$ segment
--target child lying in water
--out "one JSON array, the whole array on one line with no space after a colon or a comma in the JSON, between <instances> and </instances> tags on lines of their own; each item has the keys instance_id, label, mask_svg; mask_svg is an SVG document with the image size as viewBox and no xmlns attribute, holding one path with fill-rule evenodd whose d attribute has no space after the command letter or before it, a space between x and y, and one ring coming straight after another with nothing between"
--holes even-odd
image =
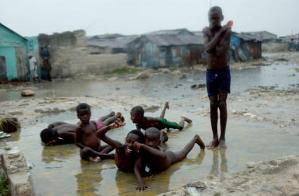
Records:
<instances>
[{"instance_id":1,"label":"child lying in water","mask_svg":"<svg viewBox=\"0 0 299 196\"><path fill-rule=\"evenodd\" d=\"M131 109L131 119L134 124L136 124L136 126L138 130L142 129L145 130L149 128L154 127L160 130L165 129L169 130L170 128L175 129L177 129L181 131L184 127L186 122L190 124L192 123L192 120L185 117L181 117L181 121L178 123L169 121L163 117L165 117L166 108L167 109L169 109L169 104L170 103L166 102L159 118L148 117L144 116L144 109L140 106L135 106L135 107ZM168 138L166 132L161 132L161 140L162 142L166 142Z\"/></svg>"},{"instance_id":2,"label":"child lying in water","mask_svg":"<svg viewBox=\"0 0 299 196\"><path fill-rule=\"evenodd\" d=\"M110 115L103 118L96 122L90 121L91 113L91 109L89 105L85 103L82 103L77 106L77 115L80 120L80 124L76 131L76 143L80 148L80 155L83 160L87 160L91 161L98 162L104 159L113 159L115 154L107 154L113 150L113 147L109 145L101 145L98 135L101 130L108 130L116 127L115 124L120 127L123 123L124 119L119 112L115 116L113 112Z\"/></svg>"},{"instance_id":3,"label":"child lying in water","mask_svg":"<svg viewBox=\"0 0 299 196\"><path fill-rule=\"evenodd\" d=\"M64 122L57 122L50 124L47 128L42 130L40 134L41 139L44 144L47 145L53 145L70 144L74 144L75 142L76 130L80 124L76 125ZM97 129L103 128L103 127L108 125L113 124L113 128L117 128L124 125L124 119L119 112L115 116L115 112L111 112L111 113L98 119L95 123Z\"/></svg>"},{"instance_id":4,"label":"child lying in water","mask_svg":"<svg viewBox=\"0 0 299 196\"><path fill-rule=\"evenodd\" d=\"M135 188L138 190L144 190L147 188L144 183L142 176L145 172L144 173L145 169L142 159L142 157L139 151L133 151L133 147L132 147L135 142L138 142L138 144L144 143L144 136L142 132L137 130L133 130L128 133L125 140L125 144L123 144L106 136L108 129L104 129L100 131L99 132L99 137L105 142L114 148L115 148L115 164L117 165L118 169L124 172L134 172L138 182L138 186Z\"/></svg>"},{"instance_id":5,"label":"child lying in water","mask_svg":"<svg viewBox=\"0 0 299 196\"><path fill-rule=\"evenodd\" d=\"M145 131L145 144L140 143L136 142L134 144L134 148L135 150L144 152L143 156L145 160L144 160L146 164L149 168L150 169L150 173L158 173L164 171L174 164L185 159L187 155L193 148L195 144L198 144L203 151L205 149L205 145L204 143L198 135L195 135L191 141L181 150L176 152L170 151L162 151L160 148L160 131L156 128L150 128Z\"/></svg>"}]
</instances>

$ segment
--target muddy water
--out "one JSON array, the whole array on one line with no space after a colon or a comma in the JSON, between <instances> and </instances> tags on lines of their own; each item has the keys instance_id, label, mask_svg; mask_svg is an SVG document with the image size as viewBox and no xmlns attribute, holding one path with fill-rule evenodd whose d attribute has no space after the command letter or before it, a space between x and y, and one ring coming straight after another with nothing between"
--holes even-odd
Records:
<instances>
[{"instance_id":1,"label":"muddy water","mask_svg":"<svg viewBox=\"0 0 299 196\"><path fill-rule=\"evenodd\" d=\"M74 113L63 113L61 114L42 118L39 124L22 130L20 137L15 136L11 138L9 143L18 145L33 166L32 170L34 187L37 195L151 195L167 191L181 186L189 182L195 181L208 176L212 178L225 176L229 172L233 172L238 171L244 168L247 162L252 161L268 160L286 155L298 153L299 144L298 138L280 131L273 128L271 124L263 123L258 124L250 122L240 121L229 121L227 132L227 140L228 146L227 150L205 151L200 151L198 145L193 149L186 160L173 166L167 171L157 175L145 179L146 183L150 188L143 194L136 193L135 189L136 181L133 174L128 174L118 171L113 161L105 161L101 163L90 163L80 160L79 153L79 149L73 145L69 145L50 147L44 147L40 142L39 133L42 128L46 127L48 123L60 120L71 122L77 122ZM199 134L206 142L210 137L210 127L208 118L196 118L194 125L181 132L170 132L169 141L166 146L171 150L176 150L180 149L192 138L194 134ZM125 128L113 130L108 134L113 138L122 141L129 130L135 127L129 122ZM180 112L170 111L165 115L172 120L178 120ZM100 116L108 112L102 110L100 111L93 111L93 116ZM156 116L160 114L156 112L148 115Z\"/></svg>"},{"instance_id":2,"label":"muddy water","mask_svg":"<svg viewBox=\"0 0 299 196\"><path fill-rule=\"evenodd\" d=\"M121 95L126 95L129 93L138 96L146 96L160 98L170 100L177 100L196 95L197 91L190 91L190 85L198 83L205 83L205 72L195 71L192 73L187 75L187 79L180 80L176 75L166 74L156 75L146 80L130 81L110 81L97 79L91 80L84 80L56 81L49 83L34 84L36 95L35 97L70 96L94 96L109 95L113 93ZM232 70L232 95L239 95L249 88L253 88L259 86L277 86L277 88L287 88L291 85L295 85L299 83L299 73L294 70L298 65L275 63L269 66L264 66L241 70ZM17 100L21 98L18 90L12 88L8 90L0 90L0 101L11 100Z\"/></svg>"},{"instance_id":3,"label":"muddy water","mask_svg":"<svg viewBox=\"0 0 299 196\"><path fill-rule=\"evenodd\" d=\"M99 164L80 161L79 150L75 145L68 145L52 147L45 147L40 143L39 132L50 123L57 121L77 122L75 114L70 112L43 117L35 125L23 128L20 135L14 134L13 137L5 140L11 145L18 145L33 166L32 175L36 195L152 195L174 189L190 182L198 180L207 176L211 178L221 178L231 172L239 171L244 168L247 162L254 161L268 160L291 154L297 154L299 149L298 136L282 131L272 124L267 122L261 122L229 119L227 131L227 140L228 146L227 150L207 151L203 152L196 146L184 161L175 165L165 172L145 179L146 184L150 187L144 194L136 193L135 189L136 183L134 175L123 173L117 170L113 161L105 161ZM205 94L205 89L198 91L190 90L190 85L196 83L205 81L205 72L194 72L185 79L180 81L176 76L166 75L161 75L142 81L128 81L124 82L116 81L56 81L52 83L36 84L36 97L55 96L85 96L118 95L125 95L129 93L139 96L155 97L160 102L166 100L176 103L182 103L183 107L168 111L166 115L170 120L178 121L181 114L190 111L184 106L191 101L198 107L203 104L207 107L207 100L196 103L196 96ZM232 96L246 96L246 90L259 86L277 86L277 88L284 89L299 83L298 73L294 69L295 65L273 64L273 65L244 70L232 71ZM211 137L210 126L208 117L188 116L194 119L194 125L181 132L170 133L167 147L171 150L177 150L183 147L195 134L199 134L207 143ZM135 127L127 120L127 127L111 131L108 135L122 142L127 133ZM20 98L17 90L10 89L6 91L0 91L0 100L16 100ZM109 110L93 110L93 118L106 114ZM158 116L159 112L147 114L153 116ZM120 112L126 113L120 108Z\"/></svg>"}]
</instances>

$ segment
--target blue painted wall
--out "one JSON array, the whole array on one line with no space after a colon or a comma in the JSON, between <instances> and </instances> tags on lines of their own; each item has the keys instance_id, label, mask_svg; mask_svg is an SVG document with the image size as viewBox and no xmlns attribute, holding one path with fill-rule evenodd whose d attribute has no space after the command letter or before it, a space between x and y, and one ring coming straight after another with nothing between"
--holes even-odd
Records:
<instances>
[{"instance_id":1,"label":"blue painted wall","mask_svg":"<svg viewBox=\"0 0 299 196\"><path fill-rule=\"evenodd\" d=\"M5 56L7 75L7 79L10 80L17 79L20 77L25 77L23 76L18 75L17 68L17 59L16 61L17 56L16 52L16 48L20 48L25 51L24 52L24 56L22 56L23 60L27 62L27 51L28 53L27 46L27 40L23 38L23 37L12 31L7 28L0 23L0 56Z\"/></svg>"}]
</instances>

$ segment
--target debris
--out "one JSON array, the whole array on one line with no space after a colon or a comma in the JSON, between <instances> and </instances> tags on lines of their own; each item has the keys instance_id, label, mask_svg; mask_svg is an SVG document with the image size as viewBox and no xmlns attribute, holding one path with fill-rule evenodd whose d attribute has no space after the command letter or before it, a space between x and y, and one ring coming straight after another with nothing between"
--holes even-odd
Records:
<instances>
[{"instance_id":1,"label":"debris","mask_svg":"<svg viewBox=\"0 0 299 196\"><path fill-rule=\"evenodd\" d=\"M138 74L137 75L137 76L132 79L134 80L141 80L146 79L150 77L150 72L148 71L144 71Z\"/></svg>"},{"instance_id":2,"label":"debris","mask_svg":"<svg viewBox=\"0 0 299 196\"><path fill-rule=\"evenodd\" d=\"M195 90L196 89L204 88L207 86L204 84L193 84L192 86L191 84L191 89Z\"/></svg>"},{"instance_id":3,"label":"debris","mask_svg":"<svg viewBox=\"0 0 299 196\"><path fill-rule=\"evenodd\" d=\"M4 131L0 131L0 139L2 139L10 137L12 135L2 132Z\"/></svg>"},{"instance_id":4,"label":"debris","mask_svg":"<svg viewBox=\"0 0 299 196\"><path fill-rule=\"evenodd\" d=\"M18 131L20 128L20 124L17 118L7 117L3 118L0 118L0 130L6 133L10 133Z\"/></svg>"}]
</instances>

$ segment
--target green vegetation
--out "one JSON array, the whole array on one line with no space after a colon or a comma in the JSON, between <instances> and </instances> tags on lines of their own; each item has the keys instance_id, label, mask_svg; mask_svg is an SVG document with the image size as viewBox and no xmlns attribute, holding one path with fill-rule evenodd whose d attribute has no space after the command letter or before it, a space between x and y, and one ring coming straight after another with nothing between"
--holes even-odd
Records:
<instances>
[{"instance_id":1,"label":"green vegetation","mask_svg":"<svg viewBox=\"0 0 299 196\"><path fill-rule=\"evenodd\" d=\"M131 67L125 66L126 67L122 67L114 69L105 73L105 74L110 75L123 75L130 74L134 74L140 71L140 69L135 67Z\"/></svg>"},{"instance_id":2,"label":"green vegetation","mask_svg":"<svg viewBox=\"0 0 299 196\"><path fill-rule=\"evenodd\" d=\"M8 184L7 180L4 175L3 173L4 172L0 170L0 196L7 196L9 195Z\"/></svg>"}]
</instances>

